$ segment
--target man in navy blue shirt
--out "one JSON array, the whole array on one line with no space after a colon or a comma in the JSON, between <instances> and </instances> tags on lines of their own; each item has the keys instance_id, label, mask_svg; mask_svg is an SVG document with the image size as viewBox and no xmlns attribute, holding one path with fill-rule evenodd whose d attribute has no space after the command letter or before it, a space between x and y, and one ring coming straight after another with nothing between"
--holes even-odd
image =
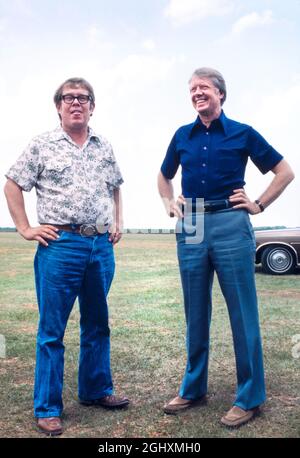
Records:
<instances>
[{"instance_id":1,"label":"man in navy blue shirt","mask_svg":"<svg viewBox=\"0 0 300 458\"><path fill-rule=\"evenodd\" d=\"M260 213L278 197L294 177L291 168L279 153L256 131L250 126L228 119L221 108L227 96L224 77L218 71L208 68L199 68L193 74L189 82L192 103L198 114L196 121L177 130L169 146L158 177L159 192L164 201L168 214L179 218L176 232L178 257L183 291L187 331L187 362L186 369L178 395L164 406L164 413L171 414L202 404L206 400L208 371L209 343L209 331L211 315L211 295L214 271L216 273L227 305L232 330L237 372L237 393L232 407L220 421L226 426L237 427L247 422L259 413L259 406L265 402L265 385L254 270L255 240L249 216ZM244 178L247 162L249 157L263 174L272 171L275 176L264 192L253 202L244 191ZM180 165L182 169L182 194L175 202L172 181ZM193 240L192 230L194 228L202 228L201 237Z\"/></svg>"}]
</instances>

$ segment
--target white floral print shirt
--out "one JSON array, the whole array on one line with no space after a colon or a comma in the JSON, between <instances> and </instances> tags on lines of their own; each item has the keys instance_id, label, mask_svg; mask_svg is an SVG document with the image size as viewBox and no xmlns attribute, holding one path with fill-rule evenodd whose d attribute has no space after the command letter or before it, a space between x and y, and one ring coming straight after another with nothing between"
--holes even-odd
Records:
<instances>
[{"instance_id":1,"label":"white floral print shirt","mask_svg":"<svg viewBox=\"0 0 300 458\"><path fill-rule=\"evenodd\" d=\"M90 127L87 142L80 148L63 129L60 127L52 131L45 133L34 138L16 162L9 170L6 176L14 181L25 191L29 191L35 186L37 197L37 213L39 223L60 224L81 224L86 223L111 224L113 209L113 189L118 187L122 184L123 180L110 143L103 137L94 133Z\"/></svg>"}]
</instances>

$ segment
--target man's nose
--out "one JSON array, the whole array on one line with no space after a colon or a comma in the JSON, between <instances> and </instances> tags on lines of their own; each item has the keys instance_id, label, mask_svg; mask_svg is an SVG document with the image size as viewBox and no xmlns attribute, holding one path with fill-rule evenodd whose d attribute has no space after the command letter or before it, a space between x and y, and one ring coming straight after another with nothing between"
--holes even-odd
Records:
<instances>
[{"instance_id":1,"label":"man's nose","mask_svg":"<svg viewBox=\"0 0 300 458\"><path fill-rule=\"evenodd\" d=\"M72 104L73 106L76 102L77 105L81 105L80 104L77 97L74 96L74 100L73 100Z\"/></svg>"}]
</instances>

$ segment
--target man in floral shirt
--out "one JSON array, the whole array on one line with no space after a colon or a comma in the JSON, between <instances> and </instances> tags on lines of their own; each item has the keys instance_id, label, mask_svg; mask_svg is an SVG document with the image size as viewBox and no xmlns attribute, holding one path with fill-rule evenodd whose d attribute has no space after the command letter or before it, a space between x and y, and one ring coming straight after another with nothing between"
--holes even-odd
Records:
<instances>
[{"instance_id":1,"label":"man in floral shirt","mask_svg":"<svg viewBox=\"0 0 300 458\"><path fill-rule=\"evenodd\" d=\"M110 365L110 333L108 319L107 295L114 275L114 260L113 245L120 240L122 219L120 187L123 180L111 146L107 140L93 132L88 124L95 107L94 90L85 79L73 78L64 82L56 91L54 100L61 124L58 129L35 137L6 175L5 192L10 212L19 233L27 240L35 240L39 242L34 262L36 286L40 317L37 338L37 352L34 397L34 413L41 431L49 435L62 434L61 416L63 408L62 396L64 355L63 338L70 312L77 296L79 300L80 316L80 349L78 390L80 402L85 405L109 408L123 408L129 404L128 398L114 396ZM31 227L24 206L23 191L30 191L34 186L36 190L39 227Z\"/></svg>"}]
</instances>

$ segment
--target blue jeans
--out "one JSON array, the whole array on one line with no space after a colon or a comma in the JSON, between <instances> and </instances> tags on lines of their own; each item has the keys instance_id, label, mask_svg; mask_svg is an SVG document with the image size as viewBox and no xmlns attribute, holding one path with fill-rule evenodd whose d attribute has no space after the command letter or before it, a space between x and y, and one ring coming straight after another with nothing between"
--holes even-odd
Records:
<instances>
[{"instance_id":1,"label":"blue jeans","mask_svg":"<svg viewBox=\"0 0 300 458\"><path fill-rule=\"evenodd\" d=\"M209 347L209 333L212 305L212 290L214 271L217 274L221 289L227 305L231 326L236 360L237 378L237 391L234 405L246 410L256 407L265 401L265 391L263 361L255 281L255 239L248 213L244 210L237 210L230 209L209 213L201 213L187 215L184 220L184 232L176 234L178 257L182 283L187 329L186 343L187 347L187 364L185 373L179 393L181 397L188 399L197 399L206 394L207 390ZM195 224L195 216L202 219L204 233L202 242L197 244L186 243L190 232L190 226Z\"/></svg>"},{"instance_id":2,"label":"blue jeans","mask_svg":"<svg viewBox=\"0 0 300 458\"><path fill-rule=\"evenodd\" d=\"M107 295L113 278L115 263L112 243L108 239L108 233L89 237L83 237L79 234L59 231L60 238L54 241L49 241L48 247L38 246L34 262L36 287L40 318L38 327L34 397L34 413L36 417L45 417L60 416L63 409L62 394L63 386L64 352L63 339L68 319L77 296L79 300L80 316L80 349L78 383L78 389L79 399L90 400L99 398L113 393L113 386L110 367L110 332L108 320L108 314Z\"/></svg>"}]
</instances>

